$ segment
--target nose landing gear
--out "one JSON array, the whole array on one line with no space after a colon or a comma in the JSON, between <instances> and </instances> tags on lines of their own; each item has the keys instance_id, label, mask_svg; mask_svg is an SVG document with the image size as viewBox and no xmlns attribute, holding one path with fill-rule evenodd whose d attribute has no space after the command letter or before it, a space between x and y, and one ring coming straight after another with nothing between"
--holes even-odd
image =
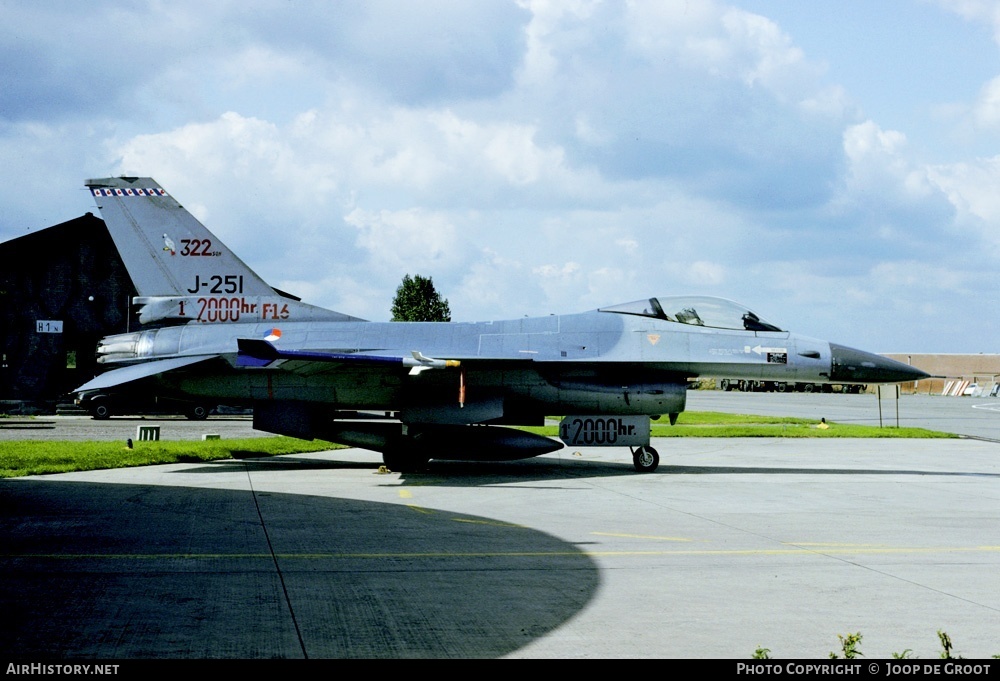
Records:
<instances>
[{"instance_id":1,"label":"nose landing gear","mask_svg":"<svg viewBox=\"0 0 1000 681\"><path fill-rule=\"evenodd\" d=\"M657 451L650 446L646 445L631 450L632 452L634 466L637 472L644 473L650 473L655 471L659 464L659 456Z\"/></svg>"}]
</instances>

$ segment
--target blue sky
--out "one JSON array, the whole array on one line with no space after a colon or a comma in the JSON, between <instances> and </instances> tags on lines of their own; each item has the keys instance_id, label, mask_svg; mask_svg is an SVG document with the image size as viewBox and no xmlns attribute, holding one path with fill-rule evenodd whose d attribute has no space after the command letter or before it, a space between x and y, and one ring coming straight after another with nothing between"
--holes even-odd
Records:
<instances>
[{"instance_id":1,"label":"blue sky","mask_svg":"<svg viewBox=\"0 0 1000 681\"><path fill-rule=\"evenodd\" d=\"M655 295L704 294L737 299L784 328L878 352L998 352L1000 212L1000 2L980 0L777 0L547 1L187 2L0 2L0 241L95 210L83 179L130 173L154 177L271 284L320 305L372 320L388 320L394 292L405 273L431 276L459 321L581 311Z\"/></svg>"}]
</instances>

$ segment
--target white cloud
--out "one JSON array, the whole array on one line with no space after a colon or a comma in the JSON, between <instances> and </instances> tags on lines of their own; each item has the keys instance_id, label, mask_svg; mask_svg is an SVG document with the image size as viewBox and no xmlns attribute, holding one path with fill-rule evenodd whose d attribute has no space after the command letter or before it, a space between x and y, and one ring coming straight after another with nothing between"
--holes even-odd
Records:
<instances>
[{"instance_id":1,"label":"white cloud","mask_svg":"<svg viewBox=\"0 0 1000 681\"><path fill-rule=\"evenodd\" d=\"M1000 156L970 162L936 166L930 169L930 176L933 181L947 196L957 213L955 229L966 229L977 232L990 249L989 256L994 257L1000 253L1000 193L996 190L1000 183Z\"/></svg>"},{"instance_id":2,"label":"white cloud","mask_svg":"<svg viewBox=\"0 0 1000 681\"><path fill-rule=\"evenodd\" d=\"M998 253L1000 86L988 79L961 101L948 101L949 120L965 125L958 132L939 126L943 99L927 91L920 129L857 117L856 94L829 74L856 49L851 37L826 30L822 41L776 20L764 4L756 14L719 0L426 3L300 3L294 12L272 3L95 3L23 6L0 29L0 68L7 86L0 94L1 226L5 238L94 209L80 188L83 178L122 173L154 176L266 279L311 301L364 317L383 320L402 273L432 275L459 320L579 310L666 293L711 293L746 301L779 323L852 340L845 321L866 315L864 338L913 335L905 314L944 304L927 279L945 282L942 290L959 299L969 288L946 272L987 279L993 272L981 259ZM996 4L971 0L939 4L971 32L999 26ZM937 68L965 74L968 66L943 54ZM923 74L899 72L884 88L920 81ZM919 333L920 342L954 342L944 330ZM938 25L924 25L929 45ZM926 159L928 147L950 153Z\"/></svg>"},{"instance_id":3,"label":"white cloud","mask_svg":"<svg viewBox=\"0 0 1000 681\"><path fill-rule=\"evenodd\" d=\"M935 0L936 4L944 9L955 13L969 20L983 23L991 27L994 33L994 40L1000 44L1000 5L994 0Z\"/></svg>"},{"instance_id":4,"label":"white cloud","mask_svg":"<svg viewBox=\"0 0 1000 681\"><path fill-rule=\"evenodd\" d=\"M358 230L356 244L368 252L370 262L386 273L411 274L445 268L451 269L460 257L463 246L457 235L456 227L443 215L429 213L420 209L370 212L356 209L344 217L346 222Z\"/></svg>"},{"instance_id":5,"label":"white cloud","mask_svg":"<svg viewBox=\"0 0 1000 681\"><path fill-rule=\"evenodd\" d=\"M516 317L525 315L524 292L531 280L526 281L525 273L520 263L503 257L487 248L465 268L460 282L452 292L445 291L441 292L449 301L454 320L475 321L504 317Z\"/></svg>"},{"instance_id":6,"label":"white cloud","mask_svg":"<svg viewBox=\"0 0 1000 681\"><path fill-rule=\"evenodd\" d=\"M924 200L935 190L928 181L927 170L914 164L907 154L907 140L905 135L899 131L883 130L871 120L848 128L844 134L844 151L849 165L846 180L847 187L852 196L863 194L881 201L892 200L904 203Z\"/></svg>"},{"instance_id":7,"label":"white cloud","mask_svg":"<svg viewBox=\"0 0 1000 681\"><path fill-rule=\"evenodd\" d=\"M676 60L682 66L717 78L738 80L748 87L763 87L781 100L797 101L818 98L815 93L823 68L807 60L802 50L772 21L765 17L712 1L694 3L677 0L670 2L629 2L628 23L632 45L651 58Z\"/></svg>"},{"instance_id":8,"label":"white cloud","mask_svg":"<svg viewBox=\"0 0 1000 681\"><path fill-rule=\"evenodd\" d=\"M973 107L972 114L975 122L979 127L996 129L1000 127L1000 75L984 85Z\"/></svg>"},{"instance_id":9,"label":"white cloud","mask_svg":"<svg viewBox=\"0 0 1000 681\"><path fill-rule=\"evenodd\" d=\"M726 279L726 268L722 264L708 261L694 261L686 270L686 275L687 282L693 286L717 286L725 283Z\"/></svg>"}]
</instances>

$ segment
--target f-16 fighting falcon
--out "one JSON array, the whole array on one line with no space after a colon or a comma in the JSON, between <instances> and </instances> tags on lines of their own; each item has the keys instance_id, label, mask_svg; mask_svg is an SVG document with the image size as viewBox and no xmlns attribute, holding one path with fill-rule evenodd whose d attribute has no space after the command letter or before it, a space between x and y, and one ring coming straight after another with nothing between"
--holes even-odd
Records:
<instances>
[{"instance_id":1,"label":"f-16 fighting falcon","mask_svg":"<svg viewBox=\"0 0 1000 681\"><path fill-rule=\"evenodd\" d=\"M269 286L151 178L119 177L86 181L139 295L134 299L143 330L105 337L98 346L98 362L111 367L76 391L133 392L252 407L254 429L300 438L321 439L382 452L385 465L395 471L417 470L432 458L489 461L528 458L573 445L630 447L637 472L653 472L660 457L650 445L650 421L666 415L672 425L684 408L689 380L705 377L824 383L901 383L928 377L924 371L877 355L788 332L731 300L697 296L659 296L573 314L484 322L372 322L307 304ZM561 415L560 441L506 426L542 425L546 415Z\"/></svg>"}]
</instances>

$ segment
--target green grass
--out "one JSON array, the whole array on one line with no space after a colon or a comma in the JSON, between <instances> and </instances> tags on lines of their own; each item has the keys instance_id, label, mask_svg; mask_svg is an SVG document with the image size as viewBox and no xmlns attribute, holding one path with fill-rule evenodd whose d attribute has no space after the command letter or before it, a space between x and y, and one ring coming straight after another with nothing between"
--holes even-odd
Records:
<instances>
[{"instance_id":1,"label":"green grass","mask_svg":"<svg viewBox=\"0 0 1000 681\"><path fill-rule=\"evenodd\" d=\"M134 449L127 449L122 442L12 441L0 443L0 478L169 463L183 463L234 458L260 457L337 449L343 446L323 441L308 441L284 437L269 437L227 440L134 442ZM703 412L683 412L673 427L665 420L652 422L652 437L722 437L873 438L953 438L958 436L917 428L893 428L829 423L828 429L819 429L815 420L790 417L776 417ZM558 426L523 428L543 436L558 437Z\"/></svg>"},{"instance_id":2,"label":"green grass","mask_svg":"<svg viewBox=\"0 0 1000 681\"><path fill-rule=\"evenodd\" d=\"M652 427L652 437L771 437L846 438L956 438L956 435L919 428L908 428L884 427L827 422L825 430L815 419L706 412L683 412L679 416L675 425L654 421Z\"/></svg>"},{"instance_id":3,"label":"green grass","mask_svg":"<svg viewBox=\"0 0 1000 681\"><path fill-rule=\"evenodd\" d=\"M822 430L815 419L706 412L682 412L672 427L666 419L652 422L651 437L770 437L803 438L957 438L957 435L918 428L879 427L828 422L828 428ZM537 434L554 437L558 436L558 426L544 426L524 429Z\"/></svg>"},{"instance_id":4,"label":"green grass","mask_svg":"<svg viewBox=\"0 0 1000 681\"><path fill-rule=\"evenodd\" d=\"M270 437L224 440L198 441L140 441L134 443L133 449L128 449L123 442L67 441L20 441L0 443L0 478L53 473L139 466L155 464L196 462L223 459L269 456L336 449L343 446L323 441L309 441L283 437Z\"/></svg>"}]
</instances>

